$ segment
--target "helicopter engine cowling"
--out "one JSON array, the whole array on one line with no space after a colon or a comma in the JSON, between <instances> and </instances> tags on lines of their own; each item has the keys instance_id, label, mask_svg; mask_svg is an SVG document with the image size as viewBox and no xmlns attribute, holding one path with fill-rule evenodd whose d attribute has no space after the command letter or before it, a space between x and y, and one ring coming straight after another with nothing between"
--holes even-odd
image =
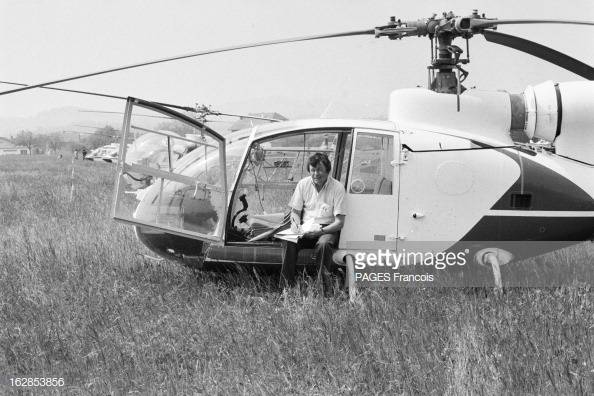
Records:
<instances>
[{"instance_id":1,"label":"helicopter engine cowling","mask_svg":"<svg viewBox=\"0 0 594 396\"><path fill-rule=\"evenodd\" d=\"M590 164L594 164L594 81L579 81L554 84L551 80L534 86L529 86L524 90L525 114L525 121L524 130L528 137L535 140L542 139L555 145L555 152L560 155Z\"/></svg>"},{"instance_id":2,"label":"helicopter engine cowling","mask_svg":"<svg viewBox=\"0 0 594 396\"><path fill-rule=\"evenodd\" d=\"M513 141L510 135L511 123L511 117L510 94L500 91L492 91L468 90L459 97L461 110L457 112L456 95L435 92L421 88L393 90L390 97L389 120L395 122L399 129L416 129L449 133L472 139L479 136L482 142L495 145L512 145Z\"/></svg>"},{"instance_id":3,"label":"helicopter engine cowling","mask_svg":"<svg viewBox=\"0 0 594 396\"><path fill-rule=\"evenodd\" d=\"M511 145L514 141L541 140L554 144L556 154L582 162L594 165L594 81L582 81L559 83L549 81L533 86L529 86L520 94L511 94L501 91L482 91L471 89L460 96L460 111L456 111L456 95L438 93L424 89L406 89L394 91L391 95L389 119L394 122L402 129L413 128L454 134L480 140L484 143L498 145ZM522 135L524 139L519 139L517 133Z\"/></svg>"}]
</instances>

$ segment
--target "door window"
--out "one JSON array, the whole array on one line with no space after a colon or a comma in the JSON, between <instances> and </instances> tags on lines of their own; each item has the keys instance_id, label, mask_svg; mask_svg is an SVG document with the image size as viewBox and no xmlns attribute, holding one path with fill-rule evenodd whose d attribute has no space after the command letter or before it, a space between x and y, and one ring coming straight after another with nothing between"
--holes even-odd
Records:
<instances>
[{"instance_id":1,"label":"door window","mask_svg":"<svg viewBox=\"0 0 594 396\"><path fill-rule=\"evenodd\" d=\"M175 234L221 243L226 215L226 196L227 188L226 175L225 140L218 134L199 122L169 109L139 99L129 98L126 109L118 166L118 177L113 209L113 218L132 224L145 226Z\"/></svg>"},{"instance_id":2,"label":"door window","mask_svg":"<svg viewBox=\"0 0 594 396\"><path fill-rule=\"evenodd\" d=\"M392 195L393 185L393 167L392 162L394 158L394 147L393 136L369 133L358 133L356 140L355 152L353 159L351 181L349 185L349 193L354 194L369 194Z\"/></svg>"}]
</instances>

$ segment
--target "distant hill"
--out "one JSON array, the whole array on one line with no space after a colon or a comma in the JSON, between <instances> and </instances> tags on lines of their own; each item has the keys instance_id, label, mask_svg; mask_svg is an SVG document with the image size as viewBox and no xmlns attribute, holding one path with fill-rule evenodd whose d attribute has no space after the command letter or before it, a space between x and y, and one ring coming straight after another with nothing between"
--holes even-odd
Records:
<instances>
[{"instance_id":1,"label":"distant hill","mask_svg":"<svg viewBox=\"0 0 594 396\"><path fill-rule=\"evenodd\" d=\"M63 107L42 112L32 117L0 117L0 136L9 137L17 133L22 130L29 130L35 133L47 133L65 130L66 131L93 131L92 127L100 128L109 125L119 128L122 122L122 114L87 113L79 111L84 109L77 107Z\"/></svg>"}]
</instances>

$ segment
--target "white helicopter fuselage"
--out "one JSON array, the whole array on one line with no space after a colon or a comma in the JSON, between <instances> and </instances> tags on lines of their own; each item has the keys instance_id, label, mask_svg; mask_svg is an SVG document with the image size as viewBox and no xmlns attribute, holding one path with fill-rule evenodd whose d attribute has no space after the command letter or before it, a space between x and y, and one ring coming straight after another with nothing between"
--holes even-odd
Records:
<instances>
[{"instance_id":1,"label":"white helicopter fuselage","mask_svg":"<svg viewBox=\"0 0 594 396\"><path fill-rule=\"evenodd\" d=\"M555 85L549 82L526 90L522 96L523 106L514 106L514 98L506 92L467 91L460 96L460 112L457 108L457 96L420 89L397 90L392 94L388 121L350 120L311 120L289 121L260 126L236 135L227 144L226 162L221 159L220 167L226 169L228 196L224 203L218 198L210 203L208 192L200 193L198 183L191 194L176 192L166 184L157 189L156 182L137 208L153 206L144 217L139 209L124 221L138 224L137 234L142 242L161 255L191 262L197 258L207 263L281 264L281 243L274 238L275 225L280 225L291 192L299 178L307 175L299 165L305 156L320 149L333 157L335 177L345 184L348 215L340 235L338 257L354 252L396 249L444 251L461 242L474 243L477 249L496 248L510 250L511 257L524 258L527 252L515 249L513 242L538 241L564 241L575 243L590 239L594 234L594 145L585 148L580 142L590 143L594 112L594 85L588 81ZM548 139L549 146L534 143L518 144L511 139L511 132L519 126L531 139ZM155 210L155 202L177 202L167 208L168 225L158 225L159 209ZM198 169L205 166L207 160L196 157L196 166L188 166L180 173L198 178ZM192 213L205 217L200 211L210 211L208 227L192 223ZM296 137L304 142L300 150L285 143ZM528 254L556 249L551 243ZM184 230L184 224L190 224L204 236ZM152 224L145 219L156 216L156 221ZM561 150L552 148L561 141Z\"/></svg>"}]
</instances>

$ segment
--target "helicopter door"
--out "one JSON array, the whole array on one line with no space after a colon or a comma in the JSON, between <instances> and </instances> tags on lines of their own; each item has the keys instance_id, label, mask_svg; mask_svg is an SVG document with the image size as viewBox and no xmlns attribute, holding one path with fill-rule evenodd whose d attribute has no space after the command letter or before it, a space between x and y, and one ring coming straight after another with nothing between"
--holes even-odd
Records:
<instances>
[{"instance_id":1,"label":"helicopter door","mask_svg":"<svg viewBox=\"0 0 594 396\"><path fill-rule=\"evenodd\" d=\"M117 170L118 174L112 214L116 220L144 227L147 231L164 232L210 242L222 243L226 215L227 189L225 158L225 138L198 121L160 105L134 98L128 98L124 119Z\"/></svg>"},{"instance_id":2,"label":"helicopter door","mask_svg":"<svg viewBox=\"0 0 594 396\"><path fill-rule=\"evenodd\" d=\"M398 216L399 172L396 160L399 158L399 135L394 133L365 130L355 130L355 135L345 195L347 214L344 227L341 232L339 247L343 249L396 249Z\"/></svg>"}]
</instances>

